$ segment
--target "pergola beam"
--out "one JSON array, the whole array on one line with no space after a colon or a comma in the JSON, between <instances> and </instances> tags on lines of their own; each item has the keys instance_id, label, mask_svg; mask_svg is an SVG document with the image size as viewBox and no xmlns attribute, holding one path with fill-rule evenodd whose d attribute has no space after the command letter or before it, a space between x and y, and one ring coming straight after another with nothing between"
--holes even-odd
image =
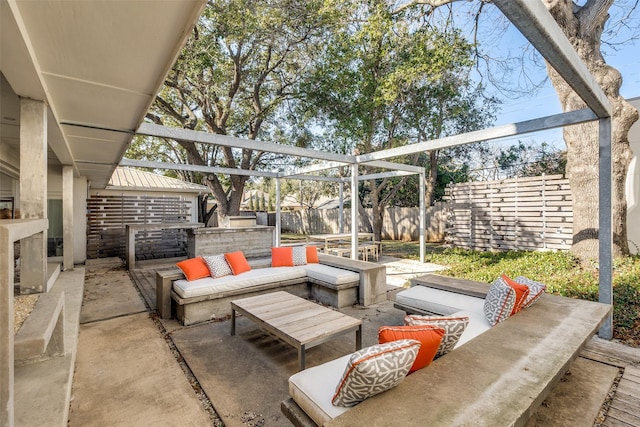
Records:
<instances>
[{"instance_id":1,"label":"pergola beam","mask_svg":"<svg viewBox=\"0 0 640 427\"><path fill-rule=\"evenodd\" d=\"M541 1L519 0L494 0L494 3L501 11L519 30L585 102L590 109L600 118L610 117L612 113L612 107L606 95L554 19Z\"/></svg>"},{"instance_id":2,"label":"pergola beam","mask_svg":"<svg viewBox=\"0 0 640 427\"><path fill-rule=\"evenodd\" d=\"M162 169L188 171L195 172L219 174L249 176L257 176L275 178L279 175L273 172L265 171L238 169L240 168L229 168L184 164L146 161L123 158L119 164L120 166L137 167L156 169Z\"/></svg>"},{"instance_id":3,"label":"pergola beam","mask_svg":"<svg viewBox=\"0 0 640 427\"><path fill-rule=\"evenodd\" d=\"M356 156L357 163L362 163L429 151L442 149L477 142L487 141L501 138L547 130L597 120L597 116L590 109L583 109L511 124L455 135L438 139L370 153Z\"/></svg>"},{"instance_id":4,"label":"pergola beam","mask_svg":"<svg viewBox=\"0 0 640 427\"><path fill-rule=\"evenodd\" d=\"M142 123L135 134L166 138L176 140L230 147L260 151L269 152L277 154L339 162L346 163L353 163L355 159L350 155L327 152L293 146L247 139L225 135L221 135L187 129L167 127L150 123Z\"/></svg>"}]
</instances>

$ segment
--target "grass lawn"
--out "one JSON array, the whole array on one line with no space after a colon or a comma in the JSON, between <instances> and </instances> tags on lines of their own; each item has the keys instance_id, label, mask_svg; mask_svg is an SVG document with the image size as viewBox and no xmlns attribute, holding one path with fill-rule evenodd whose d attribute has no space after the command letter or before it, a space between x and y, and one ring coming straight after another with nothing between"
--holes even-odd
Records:
<instances>
[{"instance_id":1,"label":"grass lawn","mask_svg":"<svg viewBox=\"0 0 640 427\"><path fill-rule=\"evenodd\" d=\"M570 297L598 301L598 271L597 266L584 267L567 252L530 252L526 251L492 252L484 252L455 249L445 249L438 245L428 244L425 261L449 267L443 274L475 281L491 282L503 273L511 277L522 275L547 284L547 292ZM631 346L640 347L640 255L615 260L613 276L614 288L614 337ZM419 246L417 242L383 241L383 255L419 260Z\"/></svg>"}]
</instances>

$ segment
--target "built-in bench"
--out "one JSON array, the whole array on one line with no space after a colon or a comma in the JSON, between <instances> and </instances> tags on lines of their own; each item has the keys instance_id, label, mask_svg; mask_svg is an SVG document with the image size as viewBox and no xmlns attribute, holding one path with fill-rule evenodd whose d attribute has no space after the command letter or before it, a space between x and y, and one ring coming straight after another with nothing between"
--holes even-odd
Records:
<instances>
[{"instance_id":1,"label":"built-in bench","mask_svg":"<svg viewBox=\"0 0 640 427\"><path fill-rule=\"evenodd\" d=\"M14 338L14 358L17 365L37 362L65 354L64 337L64 292L58 293L45 293L40 295L32 311L20 328Z\"/></svg>"},{"instance_id":2,"label":"built-in bench","mask_svg":"<svg viewBox=\"0 0 640 427\"><path fill-rule=\"evenodd\" d=\"M446 355L435 360L430 365L408 376L396 387L367 400L321 423L326 426L452 425L521 426L525 423L569 368L585 344L596 332L611 310L609 305L545 294L535 304L473 338ZM486 294L489 284L459 280L435 275L427 275L412 281L412 286L424 286L478 298ZM328 381L336 385L346 365L347 357L338 364L334 361L308 369L296 375L314 375L333 363L330 372L324 372L315 383L311 380L307 389L298 391L314 391L321 386L319 381ZM282 411L295 426L318 426L297 404L290 398L282 402Z\"/></svg>"},{"instance_id":3,"label":"built-in bench","mask_svg":"<svg viewBox=\"0 0 640 427\"><path fill-rule=\"evenodd\" d=\"M191 289L182 288L184 276L179 269L158 271L156 278L156 302L159 315L163 318L175 317L185 325L226 317L231 313L230 302L234 299L283 290L304 298L313 298L323 303L339 308L356 304L369 305L386 300L386 270L385 266L362 261L351 260L323 254L319 254L319 264L309 264L305 266L271 268L271 258L249 259L252 271L227 279L224 286L214 286L212 279L201 284L191 282Z\"/></svg>"}]
</instances>

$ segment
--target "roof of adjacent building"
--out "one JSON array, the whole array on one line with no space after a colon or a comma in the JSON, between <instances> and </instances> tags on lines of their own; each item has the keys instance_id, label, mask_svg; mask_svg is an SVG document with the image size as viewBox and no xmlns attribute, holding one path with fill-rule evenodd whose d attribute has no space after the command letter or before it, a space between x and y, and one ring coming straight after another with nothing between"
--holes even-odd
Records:
<instances>
[{"instance_id":1,"label":"roof of adjacent building","mask_svg":"<svg viewBox=\"0 0 640 427\"><path fill-rule=\"evenodd\" d=\"M208 187L201 185L165 176L155 174L132 168L117 167L114 172L106 188L112 190L160 191L203 193L209 192Z\"/></svg>"}]
</instances>

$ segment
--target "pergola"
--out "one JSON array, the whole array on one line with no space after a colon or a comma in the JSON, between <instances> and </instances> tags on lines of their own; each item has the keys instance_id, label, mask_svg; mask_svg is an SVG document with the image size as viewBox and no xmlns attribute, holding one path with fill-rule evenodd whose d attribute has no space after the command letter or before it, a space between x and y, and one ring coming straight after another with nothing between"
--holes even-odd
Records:
<instances>
[{"instance_id":1,"label":"pergola","mask_svg":"<svg viewBox=\"0 0 640 427\"><path fill-rule=\"evenodd\" d=\"M279 209L280 179L287 178L336 181L342 187L345 182L350 182L352 195L357 195L359 180L414 174L420 175L420 259L424 263L424 197L425 175L423 168L401 164L389 160L405 155L505 137L525 134L598 120L599 129L599 302L612 304L612 258L611 131L611 106L606 96L552 17L540 1L517 0L493 0L495 4L566 81L583 100L589 108L517 123L505 125L385 150L357 155L345 155L277 144L175 128L170 128L147 123L141 124L136 133L143 135L270 152L279 154L317 159L321 163L290 173L271 171L251 171L238 169L148 162L123 159L119 165L162 169L185 170L201 172L271 177L276 179L276 241L280 236L280 213ZM309 175L314 172L334 168L338 166L349 166L351 171L351 178L334 178ZM358 210L351 208L352 257L356 258ZM376 174L358 176L358 165L386 168L392 171ZM600 330L598 335L609 340L612 336L612 314Z\"/></svg>"}]
</instances>

